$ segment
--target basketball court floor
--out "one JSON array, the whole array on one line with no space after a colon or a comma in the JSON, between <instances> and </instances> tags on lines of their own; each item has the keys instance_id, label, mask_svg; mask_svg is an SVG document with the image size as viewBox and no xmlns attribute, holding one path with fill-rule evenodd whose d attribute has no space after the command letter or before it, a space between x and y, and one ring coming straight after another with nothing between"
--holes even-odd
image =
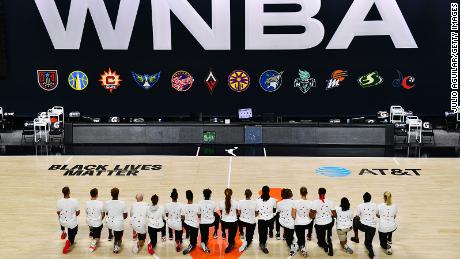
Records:
<instances>
[{"instance_id":1,"label":"basketball court floor","mask_svg":"<svg viewBox=\"0 0 460 259\"><path fill-rule=\"evenodd\" d=\"M373 195L373 202L382 203L383 191L390 191L399 209L397 220L399 226L394 235L392 256L385 255L378 245L378 235L373 239L377 258L457 258L460 245L460 199L456 198L460 190L460 159L452 158L339 157L292 157L172 156L10 156L0 158L0 195L2 202L0 209L0 254L5 258L150 258L145 248L137 255L132 254L131 227L126 219L123 249L119 255L112 254L112 243L107 242L107 228L103 229L103 238L97 250L91 255L88 250L88 228L85 222L84 202L89 199L89 189L99 188L99 199L104 200L110 199L110 188L120 187L120 200L126 201L129 207L138 192L144 193L146 202L152 194L159 194L161 204L168 202L171 189L175 187L179 192L179 201L185 202L185 192L188 188L195 193L195 202L200 201L202 189L210 187L213 192L212 200L219 201L224 198L224 189L229 186L234 192L233 199L242 199L244 190L249 187L255 194L264 184L276 188L292 188L295 199L299 197L298 190L301 186L307 186L309 193L308 199L315 199L318 187L327 188L327 197L337 205L341 197L348 197L354 209L362 200L362 194L367 191ZM184 256L175 252L173 241L158 244L155 257L163 258L288 258L288 250L284 242L270 239L268 245L271 254L265 256L258 248L258 235L256 231L254 245L240 256L236 248L231 254L224 254L225 242L220 239L210 241L211 255L204 255L198 247L191 255ZM61 196L61 188L66 185L70 187L72 196L80 201L79 231L74 249L69 255L61 255L64 241L60 240L60 232L56 210L56 202ZM364 237L361 232L361 244L350 243L355 254L350 256L340 250L335 228L333 237L335 258L368 258L363 243ZM334 172L325 175L316 173L318 168L334 166L349 169L350 175L335 178ZM316 244L316 235L308 245L309 258L329 258ZM241 243L238 237L237 248Z\"/></svg>"}]
</instances>

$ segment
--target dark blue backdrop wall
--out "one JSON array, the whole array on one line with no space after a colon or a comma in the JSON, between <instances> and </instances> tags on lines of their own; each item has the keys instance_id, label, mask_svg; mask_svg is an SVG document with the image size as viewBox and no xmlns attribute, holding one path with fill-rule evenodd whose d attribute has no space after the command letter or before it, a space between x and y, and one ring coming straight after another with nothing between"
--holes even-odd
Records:
<instances>
[{"instance_id":1,"label":"dark blue backdrop wall","mask_svg":"<svg viewBox=\"0 0 460 259\"><path fill-rule=\"evenodd\" d=\"M324 40L314 48L302 50L245 50L245 14L244 0L231 0L231 50L206 51L177 18L172 14L172 51L153 50L152 15L150 0L141 0L130 44L128 50L103 50L91 16L87 15L80 50L58 50L54 48L34 0L15 1L5 0L4 5L5 16L0 18L1 22L5 21L7 77L0 80L0 106L21 115L31 115L55 105L63 105L67 111L78 110L85 114L97 116L118 115L149 116L164 114L174 115L201 112L210 115L234 115L239 108L252 107L258 113L273 113L282 115L314 116L375 114L377 110L387 110L391 104L399 104L421 115L442 115L449 107L449 23L450 5L448 0L397 0L398 5L419 48L397 49L389 36L356 37L348 49L330 50L326 47L351 5L353 0L323 0L321 9L315 17L323 23L325 30ZM244 69L251 77L251 85L245 93L235 93L227 87L227 76L233 69ZM275 93L265 92L258 84L260 74L267 69L283 71L283 86ZM59 86L53 91L47 92L38 87L36 71L41 69L57 69L59 74ZM171 75L178 70L186 70L194 76L195 83L189 92L177 92L171 86ZM120 73L123 80L121 87L112 93L104 89L98 81L102 72L110 67ZM153 88L146 92L134 82L130 72L153 73L161 71L160 82ZM300 69L308 70L319 84L305 95L292 85ZM67 76L74 70L83 70L89 76L89 85L84 91L75 91L68 85ZM382 85L365 89L359 86L357 78L376 69L385 80ZM349 70L349 77L337 88L326 92L326 81L335 69ZM396 70L416 77L416 86L410 90L393 87L391 82L398 77ZM206 22L211 25L211 0L188 0ZM214 93L210 94L203 82L211 67L219 81ZM65 25L69 12L71 0L57 0L56 4ZM105 0L112 23L116 22L120 0ZM366 19L379 20L380 16L375 5ZM282 33L284 29L272 28L271 32ZM4 71L1 66L3 59L0 46L0 71ZM291 33L299 28L290 28Z\"/></svg>"}]
</instances>

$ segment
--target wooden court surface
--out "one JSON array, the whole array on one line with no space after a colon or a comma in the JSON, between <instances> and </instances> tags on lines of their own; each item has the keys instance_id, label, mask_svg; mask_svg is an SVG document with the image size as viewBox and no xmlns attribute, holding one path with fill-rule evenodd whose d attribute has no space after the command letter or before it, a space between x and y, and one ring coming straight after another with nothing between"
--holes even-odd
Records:
<instances>
[{"instance_id":1,"label":"wooden court surface","mask_svg":"<svg viewBox=\"0 0 460 259\"><path fill-rule=\"evenodd\" d=\"M222 200L224 189L229 185L234 191L234 199L242 199L244 190L249 187L255 193L264 185L291 188L298 199L298 188L305 185L309 191L309 199L315 199L318 187L327 187L327 197L337 205L342 196L349 197L353 210L362 200L362 194L368 190L373 196L373 202L381 203L383 191L391 191L399 210L398 220L399 227L394 235L392 256L385 255L378 245L378 235L374 239L374 248L378 258L458 258L460 246L460 198L460 159L358 158L217 157L111 156L85 156L23 157L0 157L0 195L2 202L0 209L0 258L150 258L145 248L137 255L132 254L131 230L127 219L125 226L124 248L119 256L112 253L112 244L107 241L107 229L103 229L101 246L91 255L88 251L88 229L85 221L84 202L89 199L89 190L95 187L99 188L99 199L104 200L110 199L110 188L120 187L120 199L126 201L129 207L138 191L144 193L148 202L151 195L159 194L161 204L168 202L171 188L176 187L180 195L179 200L185 202L185 190L190 189L195 193L195 202L200 201L202 188L210 187L213 191L212 199L216 201ZM156 257L164 258L287 258L288 251L284 242L271 239L268 244L270 255L263 255L258 248L258 235L256 231L254 245L240 256L236 250L228 256L223 254L224 245L221 240L209 242L213 255L204 255L198 250L191 257L175 253L173 242L158 243ZM79 231L74 250L68 255L61 254L64 243L60 238L60 231L55 207L57 199L61 197L61 188L66 185L70 186L72 196L80 201ZM105 172L99 176L63 176L64 170L49 171L50 165L65 165L69 166L82 165L161 165L161 170L142 171L136 176L107 176ZM356 254L350 256L341 251L334 227L333 237L335 258L368 258L363 243L365 235L361 234L361 244L349 243ZM421 169L420 175L375 175L371 174L359 175L361 169ZM348 177L334 178L316 174L315 169L322 166L342 166L352 171ZM309 258L329 258L316 244L315 234L312 241L308 243Z\"/></svg>"}]
</instances>

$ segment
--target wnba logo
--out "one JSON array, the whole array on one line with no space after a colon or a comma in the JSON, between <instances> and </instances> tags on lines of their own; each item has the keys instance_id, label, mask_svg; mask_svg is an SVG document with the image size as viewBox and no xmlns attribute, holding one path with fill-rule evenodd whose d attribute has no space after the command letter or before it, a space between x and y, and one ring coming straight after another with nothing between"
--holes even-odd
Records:
<instances>
[{"instance_id":1,"label":"wnba logo","mask_svg":"<svg viewBox=\"0 0 460 259\"><path fill-rule=\"evenodd\" d=\"M323 176L332 177L345 177L349 175L350 175L351 171L349 169L341 167L331 166L323 166L325 167L320 167L316 169L316 173Z\"/></svg>"}]
</instances>

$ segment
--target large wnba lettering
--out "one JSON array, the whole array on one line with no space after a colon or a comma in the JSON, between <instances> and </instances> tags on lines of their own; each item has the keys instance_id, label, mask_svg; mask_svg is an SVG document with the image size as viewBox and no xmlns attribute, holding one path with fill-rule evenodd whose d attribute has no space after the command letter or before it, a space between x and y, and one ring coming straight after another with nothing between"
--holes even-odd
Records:
<instances>
[{"instance_id":1,"label":"large wnba lettering","mask_svg":"<svg viewBox=\"0 0 460 259\"><path fill-rule=\"evenodd\" d=\"M250 50L265 49L305 49L312 48L321 43L324 37L324 27L321 21L314 18L321 8L321 0L245 0L246 23L245 28L245 48ZM115 26L111 21L104 0L72 0L66 27L63 23L54 0L35 0L35 2L55 49L79 49L87 13L91 15L103 49L112 49L125 50L129 48L131 37L139 6L141 0L121 0ZM153 49L158 50L172 50L170 12L174 13L205 50L231 50L230 25L230 0L212 0L212 27L205 22L187 0L151 0L153 37ZM348 11L328 45L326 49L347 49L355 37L362 36L389 35L396 48L417 48L417 45L400 9L395 0L355 0ZM264 34L264 26L302 26L307 28L303 34ZM264 4L298 4L302 8L297 12L264 12ZM374 3L382 17L382 21L364 21Z\"/></svg>"}]
</instances>

